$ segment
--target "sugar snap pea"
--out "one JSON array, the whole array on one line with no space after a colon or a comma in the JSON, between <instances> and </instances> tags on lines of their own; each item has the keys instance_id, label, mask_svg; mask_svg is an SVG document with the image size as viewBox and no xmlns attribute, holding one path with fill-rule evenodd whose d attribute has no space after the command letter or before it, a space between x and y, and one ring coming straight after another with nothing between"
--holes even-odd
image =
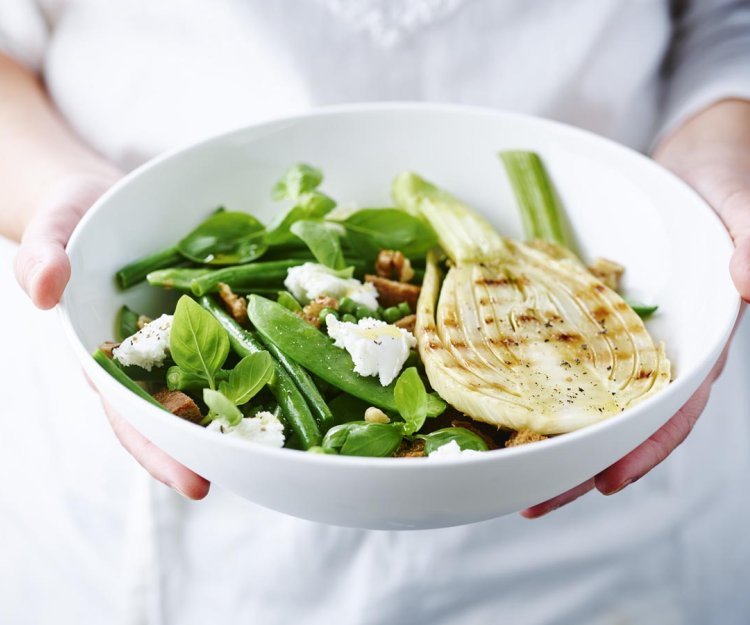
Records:
<instances>
[{"instance_id":1,"label":"sugar snap pea","mask_svg":"<svg viewBox=\"0 0 750 625\"><path fill-rule=\"evenodd\" d=\"M394 395L394 383L384 387L375 378L359 376L354 370L352 359L346 351L335 347L328 337L277 303L258 296L250 296L248 303L248 315L259 334L277 346L284 354L324 380L336 387L377 407L388 410L397 411ZM433 416L440 414L445 408L445 402L433 395L428 395L428 415Z\"/></svg>"},{"instance_id":2,"label":"sugar snap pea","mask_svg":"<svg viewBox=\"0 0 750 625\"><path fill-rule=\"evenodd\" d=\"M274 357L274 375L268 386L281 408L284 420L293 431L306 449L312 446L320 445L321 439L321 434L315 419L302 394L285 368ZM228 334L231 348L241 357L261 351L266 351L262 341L253 333L243 328L223 310L219 304L210 297L204 295L199 301L219 322Z\"/></svg>"}]
</instances>

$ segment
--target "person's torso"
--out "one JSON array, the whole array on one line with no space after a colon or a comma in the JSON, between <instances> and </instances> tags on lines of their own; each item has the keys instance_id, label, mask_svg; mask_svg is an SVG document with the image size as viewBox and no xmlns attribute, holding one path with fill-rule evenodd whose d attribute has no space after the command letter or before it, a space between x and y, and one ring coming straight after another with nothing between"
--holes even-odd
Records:
<instances>
[{"instance_id":1,"label":"person's torso","mask_svg":"<svg viewBox=\"0 0 750 625\"><path fill-rule=\"evenodd\" d=\"M88 142L127 168L169 147L258 120L323 105L378 100L419 100L463 103L539 114L585 127L640 148L647 146L654 128L659 94L658 72L667 48L671 27L667 0L538 0L530 3L513 0L281 0L274 2L238 0L40 0L53 27L43 71L57 106Z\"/></svg>"}]
</instances>

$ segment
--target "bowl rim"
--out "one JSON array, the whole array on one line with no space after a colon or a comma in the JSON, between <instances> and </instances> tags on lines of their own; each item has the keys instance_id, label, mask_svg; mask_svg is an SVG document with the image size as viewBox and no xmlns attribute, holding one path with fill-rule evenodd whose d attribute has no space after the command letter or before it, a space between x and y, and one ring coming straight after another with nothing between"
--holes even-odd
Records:
<instances>
[{"instance_id":1,"label":"bowl rim","mask_svg":"<svg viewBox=\"0 0 750 625\"><path fill-rule=\"evenodd\" d=\"M218 438L214 442L276 460L284 458L290 462L315 462L350 468L389 467L393 470L422 470L426 467L454 466L461 464L494 462L523 455L535 455L615 427L620 423L645 411L656 401L663 402L676 393L699 371L709 370L717 360L728 341L740 312L741 302L739 293L721 323L723 329L720 341L707 351L690 372L684 373L658 393L616 415L573 431L530 444L487 451L481 454L444 458L432 458L430 462L415 462L413 458L392 458L345 456L312 453L302 450L269 447L212 432L160 409L132 393L97 365L75 331L67 302L67 290L57 306L58 315L67 338L78 358L96 379L97 388L104 387L102 395L115 394L134 402L141 402L141 409L149 414L149 418L161 420L167 427L175 428L189 435L195 435L200 430ZM66 246L66 251L73 250L93 217L115 194L146 172L182 155L251 131L257 131L324 117L379 113L386 114L414 112L439 113L510 120L530 124L594 144L597 148L621 153L659 171L661 176L668 178L701 204L723 233L728 258L734 248L731 237L718 215L696 191L680 178L641 152L589 130L531 114L473 105L411 101L384 101L355 103L320 107L308 111L248 124L177 146L147 161L126 174L95 201L75 228Z\"/></svg>"}]
</instances>

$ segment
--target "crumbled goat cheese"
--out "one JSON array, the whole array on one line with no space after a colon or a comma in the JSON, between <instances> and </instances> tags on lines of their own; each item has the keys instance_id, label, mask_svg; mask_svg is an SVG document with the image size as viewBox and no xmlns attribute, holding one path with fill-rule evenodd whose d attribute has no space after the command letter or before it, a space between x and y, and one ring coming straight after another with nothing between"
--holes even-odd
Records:
<instances>
[{"instance_id":1,"label":"crumbled goat cheese","mask_svg":"<svg viewBox=\"0 0 750 625\"><path fill-rule=\"evenodd\" d=\"M124 340L112 353L114 358L124 366L137 365L149 371L154 367L161 367L168 354L170 341L170 333L173 319L173 315L163 314L158 318L148 323L141 329L133 335Z\"/></svg>"},{"instance_id":2,"label":"crumbled goat cheese","mask_svg":"<svg viewBox=\"0 0 750 625\"><path fill-rule=\"evenodd\" d=\"M442 445L429 454L428 458L455 458L463 456L476 455L484 453L480 451L468 449L464 450L463 451L455 440L451 440L451 441Z\"/></svg>"},{"instance_id":3,"label":"crumbled goat cheese","mask_svg":"<svg viewBox=\"0 0 750 625\"><path fill-rule=\"evenodd\" d=\"M279 448L283 447L285 439L283 429L283 425L275 415L267 411L262 411L251 417L243 418L237 426L232 426L224 419L219 418L212 421L206 428L208 430L239 438L259 444Z\"/></svg>"},{"instance_id":4,"label":"crumbled goat cheese","mask_svg":"<svg viewBox=\"0 0 750 625\"><path fill-rule=\"evenodd\" d=\"M354 371L363 376L378 376L381 386L387 386L397 377L409 355L410 349L416 347L416 340L412 333L372 318L360 319L358 323L342 322L332 315L328 315L325 320L329 336L335 340L335 346L346 350L351 356L355 366Z\"/></svg>"},{"instance_id":5,"label":"crumbled goat cheese","mask_svg":"<svg viewBox=\"0 0 750 625\"><path fill-rule=\"evenodd\" d=\"M293 267L288 270L284 285L298 300L305 304L319 296L328 296L339 300L344 297L348 297L360 305L372 310L376 310L378 306L376 287L369 283L363 283L356 279L339 277L335 271L321 264L307 262L301 265Z\"/></svg>"}]
</instances>

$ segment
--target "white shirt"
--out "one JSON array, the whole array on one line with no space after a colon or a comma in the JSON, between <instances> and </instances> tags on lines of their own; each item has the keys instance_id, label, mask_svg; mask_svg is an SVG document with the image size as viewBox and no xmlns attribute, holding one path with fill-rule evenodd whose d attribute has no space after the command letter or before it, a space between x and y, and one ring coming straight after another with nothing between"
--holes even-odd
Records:
<instances>
[{"instance_id":1,"label":"white shirt","mask_svg":"<svg viewBox=\"0 0 750 625\"><path fill-rule=\"evenodd\" d=\"M511 516L471 526L414 533L369 532L317 525L263 510L216 488L204 503L190 503L150 480L114 441L95 398L79 374L53 316L31 310L10 277L11 245L0 246L0 291L5 294L0 379L13 381L7 388L0 431L0 611L1 623L230 623L463 624L507 622L519 625L640 623L740 625L750 621L750 608L744 596L750 577L750 507L745 478L750 473L749 374L747 322L737 339L730 363L693 435L662 465L619 495L607 498L592 494L538 522ZM42 72L57 107L86 141L125 168L137 165L160 151L218 131L318 105L350 101L396 99L464 102L541 114L586 127L642 149L698 109L724 96L750 97L750 8L747 3L712 0L685 2L679 21L672 21L667 0L390 0L212 0L0 0L0 48ZM670 79L659 77L668 58Z\"/></svg>"}]
</instances>

